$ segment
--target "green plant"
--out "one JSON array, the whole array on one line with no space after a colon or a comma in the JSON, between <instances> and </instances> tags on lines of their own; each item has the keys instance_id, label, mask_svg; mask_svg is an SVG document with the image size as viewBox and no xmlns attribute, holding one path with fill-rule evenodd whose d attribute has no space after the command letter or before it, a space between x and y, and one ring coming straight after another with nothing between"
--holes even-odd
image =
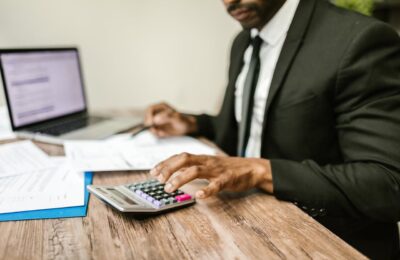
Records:
<instances>
[{"instance_id":1,"label":"green plant","mask_svg":"<svg viewBox=\"0 0 400 260\"><path fill-rule=\"evenodd\" d=\"M366 15L371 15L373 10L374 5L374 1L372 0L333 0L333 1L337 6L341 7L355 11L359 12Z\"/></svg>"}]
</instances>

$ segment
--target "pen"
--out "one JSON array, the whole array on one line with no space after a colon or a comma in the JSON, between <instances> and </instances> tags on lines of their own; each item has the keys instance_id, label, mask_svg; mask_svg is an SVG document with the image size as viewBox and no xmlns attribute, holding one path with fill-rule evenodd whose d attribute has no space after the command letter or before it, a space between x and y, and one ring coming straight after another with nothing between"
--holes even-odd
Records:
<instances>
[{"instance_id":1,"label":"pen","mask_svg":"<svg viewBox=\"0 0 400 260\"><path fill-rule=\"evenodd\" d=\"M131 134L131 138L135 137L136 136L140 133L145 131L153 127L155 125L151 125L147 126L143 124L139 125L136 129L138 130L136 130Z\"/></svg>"}]
</instances>

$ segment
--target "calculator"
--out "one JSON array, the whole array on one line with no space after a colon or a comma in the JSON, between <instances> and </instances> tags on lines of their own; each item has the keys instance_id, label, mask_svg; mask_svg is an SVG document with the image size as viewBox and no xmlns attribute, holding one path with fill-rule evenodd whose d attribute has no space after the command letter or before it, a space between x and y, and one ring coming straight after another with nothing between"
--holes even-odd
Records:
<instances>
[{"instance_id":1,"label":"calculator","mask_svg":"<svg viewBox=\"0 0 400 260\"><path fill-rule=\"evenodd\" d=\"M180 190L170 193L166 193L164 190L164 185L156 180L148 180L146 181L130 184L115 186L106 186L88 185L88 191L109 205L121 212L140 214L155 214L164 212L190 205L195 203L195 199L190 195Z\"/></svg>"}]
</instances>

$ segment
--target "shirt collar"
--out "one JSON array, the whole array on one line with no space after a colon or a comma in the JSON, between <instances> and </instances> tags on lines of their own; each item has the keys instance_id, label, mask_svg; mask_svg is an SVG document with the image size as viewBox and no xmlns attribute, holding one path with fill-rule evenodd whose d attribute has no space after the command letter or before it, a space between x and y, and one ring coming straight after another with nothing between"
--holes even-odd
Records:
<instances>
[{"instance_id":1,"label":"shirt collar","mask_svg":"<svg viewBox=\"0 0 400 260\"><path fill-rule=\"evenodd\" d=\"M251 31L251 37L253 38L258 35L269 45L273 46L278 43L279 40L286 35L289 29L298 6L300 0L287 0L280 9L268 23L264 26L260 32L254 28Z\"/></svg>"}]
</instances>

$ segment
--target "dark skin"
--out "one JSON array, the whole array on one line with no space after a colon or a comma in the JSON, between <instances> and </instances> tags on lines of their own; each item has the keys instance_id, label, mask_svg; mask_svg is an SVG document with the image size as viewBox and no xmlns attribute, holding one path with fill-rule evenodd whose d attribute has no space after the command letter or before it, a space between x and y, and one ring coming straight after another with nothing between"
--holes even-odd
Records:
<instances>
[{"instance_id":1,"label":"dark skin","mask_svg":"<svg viewBox=\"0 0 400 260\"><path fill-rule=\"evenodd\" d=\"M166 183L165 188L165 192L172 192L179 188L183 185L197 178L203 179L207 179L209 182L208 186L196 192L196 198L202 199L214 195L223 190L234 191L244 191L253 188L259 188L269 193L273 193L272 173L270 163L267 159L218 156L192 155L184 153L172 157L160 163L150 171L150 174L158 179L161 183ZM196 133L198 128L196 118L192 116L182 114L169 105L164 103L160 103L149 107L146 112L145 119L145 124L151 126L150 131L155 135L159 137L180 136ZM241 24L243 28L247 29L254 28L261 30L284 4L286 0L222 0L228 13Z\"/></svg>"}]
</instances>

